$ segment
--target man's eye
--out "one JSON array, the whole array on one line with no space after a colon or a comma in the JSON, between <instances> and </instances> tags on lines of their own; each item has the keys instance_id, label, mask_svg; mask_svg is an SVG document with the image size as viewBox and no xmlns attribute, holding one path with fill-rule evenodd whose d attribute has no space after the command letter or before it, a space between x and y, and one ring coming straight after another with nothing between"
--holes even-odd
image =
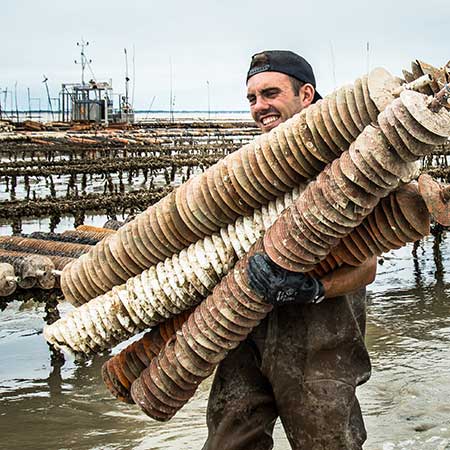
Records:
<instances>
[{"instance_id":1,"label":"man's eye","mask_svg":"<svg viewBox=\"0 0 450 450\"><path fill-rule=\"evenodd\" d=\"M254 97L249 97L248 100L250 105L252 105L256 103L256 98Z\"/></svg>"},{"instance_id":2,"label":"man's eye","mask_svg":"<svg viewBox=\"0 0 450 450\"><path fill-rule=\"evenodd\" d=\"M278 95L278 91L269 91L266 93L266 97L270 98L274 98Z\"/></svg>"}]
</instances>

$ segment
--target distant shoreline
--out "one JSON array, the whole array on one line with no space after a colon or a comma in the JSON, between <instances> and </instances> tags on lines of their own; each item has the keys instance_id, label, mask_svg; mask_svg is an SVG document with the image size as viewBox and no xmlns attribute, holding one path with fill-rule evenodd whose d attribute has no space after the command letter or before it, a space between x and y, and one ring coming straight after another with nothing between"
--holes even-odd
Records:
<instances>
[{"instance_id":1,"label":"distant shoreline","mask_svg":"<svg viewBox=\"0 0 450 450\"><path fill-rule=\"evenodd\" d=\"M248 110L191 110L172 110L174 111L166 110L150 110L141 109L133 111L136 113L142 113L153 114L151 113L159 114L164 113L171 114L169 113L180 114L192 113L215 114L231 114L229 113L238 114L249 114ZM1 110L2 113L6 115L14 115L18 113L21 114L29 114L46 113L51 114L52 112L51 110L45 110L14 110L13 111L7 110ZM62 111L53 110L53 115L54 114L58 114Z\"/></svg>"}]
</instances>

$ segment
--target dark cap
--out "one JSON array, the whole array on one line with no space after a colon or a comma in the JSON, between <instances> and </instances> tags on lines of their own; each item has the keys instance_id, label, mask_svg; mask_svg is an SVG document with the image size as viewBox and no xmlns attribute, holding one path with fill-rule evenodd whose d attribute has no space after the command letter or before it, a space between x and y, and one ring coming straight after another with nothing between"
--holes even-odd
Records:
<instances>
[{"instance_id":1,"label":"dark cap","mask_svg":"<svg viewBox=\"0 0 450 450\"><path fill-rule=\"evenodd\" d=\"M316 89L316 82L312 67L305 59L292 51L280 50L268 50L256 54L252 56L252 60L247 75L247 81L256 74L267 71L278 72L291 76L302 82L311 84ZM313 103L322 98L316 90Z\"/></svg>"}]
</instances>

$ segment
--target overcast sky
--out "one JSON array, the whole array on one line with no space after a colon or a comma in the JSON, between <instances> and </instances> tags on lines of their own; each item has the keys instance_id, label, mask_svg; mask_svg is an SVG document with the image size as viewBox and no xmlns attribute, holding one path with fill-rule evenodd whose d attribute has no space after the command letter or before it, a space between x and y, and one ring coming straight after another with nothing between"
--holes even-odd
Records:
<instances>
[{"instance_id":1,"label":"overcast sky","mask_svg":"<svg viewBox=\"0 0 450 450\"><path fill-rule=\"evenodd\" d=\"M1 39L0 90L14 90L16 81L20 107L27 108L27 88L31 88L31 98L42 98L42 107L46 106L45 86L42 82L44 73L48 78L51 97L57 97L62 82L78 82L81 77L81 68L73 63L80 56L76 43L83 38L91 43L86 50L95 77L100 81L112 78L115 92L124 92L125 65L124 48L128 49L130 77L133 72L133 48L135 65L135 109L148 109L155 95L152 109L169 109L171 64L175 109L208 109L208 82L209 80L211 109L230 110L247 110L245 75L252 54L263 49L291 49L306 57L315 69L319 93L327 94L335 87L351 81L371 68L381 65L398 75L417 57L440 67L449 60L450 0L372 0L327 1L225 0L221 1L149 0L0 0L0 35ZM33 106L37 107L37 100L33 100ZM367 55L367 41L370 49Z\"/></svg>"}]
</instances>

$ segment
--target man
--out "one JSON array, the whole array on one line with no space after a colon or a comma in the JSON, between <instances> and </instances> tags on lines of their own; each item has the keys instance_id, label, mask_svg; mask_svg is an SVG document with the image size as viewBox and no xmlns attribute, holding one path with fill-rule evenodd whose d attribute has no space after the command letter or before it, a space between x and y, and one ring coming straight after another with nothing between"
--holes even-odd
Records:
<instances>
[{"instance_id":1,"label":"man","mask_svg":"<svg viewBox=\"0 0 450 450\"><path fill-rule=\"evenodd\" d=\"M271 261L267 255L260 254L250 259L248 272L251 287L259 294L275 305L273 310L239 347L232 351L218 367L212 387L207 411L208 437L203 450L268 450L273 448L272 432L276 420L279 416L293 450L346 450L361 449L366 436L358 401L355 396L355 387L370 377L370 361L364 344L365 322L365 286L374 280L376 269L375 257L358 268L343 266L319 280L284 270ZM265 51L253 56L247 79L247 94L253 119L262 131L267 132L321 98L315 89L315 79L311 66L300 56L288 51Z\"/></svg>"}]
</instances>

